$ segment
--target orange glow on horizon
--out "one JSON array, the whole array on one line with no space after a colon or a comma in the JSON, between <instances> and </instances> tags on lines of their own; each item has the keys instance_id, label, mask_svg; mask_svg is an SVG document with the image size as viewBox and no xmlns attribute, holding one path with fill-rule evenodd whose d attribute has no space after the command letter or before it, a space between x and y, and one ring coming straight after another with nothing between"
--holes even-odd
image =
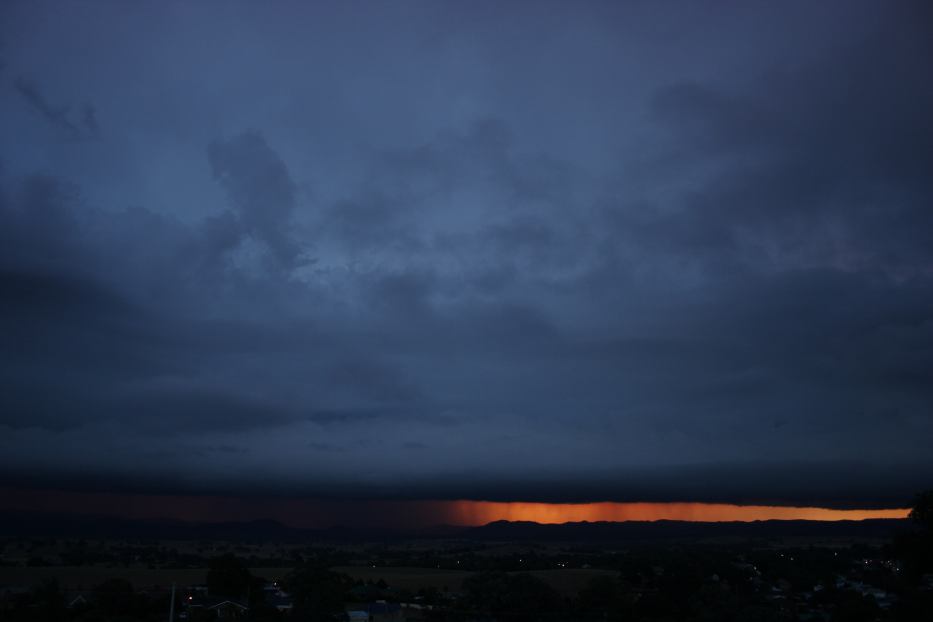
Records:
<instances>
[{"instance_id":1,"label":"orange glow on horizon","mask_svg":"<svg viewBox=\"0 0 933 622\"><path fill-rule=\"evenodd\" d=\"M628 521L647 521L668 520L710 522L748 522L762 520L805 520L824 521L857 520L884 518L902 519L908 516L910 509L858 509L844 510L827 508L724 504L716 503L669 502L661 503L625 503L607 502L568 504L524 502L498 502L461 500L450 502L450 513L454 523L464 525L481 525L498 520L517 521L529 521L547 524L556 524L569 522Z\"/></svg>"},{"instance_id":2,"label":"orange glow on horizon","mask_svg":"<svg viewBox=\"0 0 933 622\"><path fill-rule=\"evenodd\" d=\"M133 519L170 518L192 522L234 522L264 519L273 519L293 527L324 528L340 525L351 526L385 526L406 528L439 525L477 526L500 520L546 523L679 520L709 522L771 520L812 520L827 521L884 518L902 519L908 516L910 509L862 509L844 510L821 508L682 502L633 503L613 502L578 503L499 502L468 500L360 500L236 497L201 495L158 495L16 489L0 487L0 511L15 511L116 516Z\"/></svg>"}]
</instances>

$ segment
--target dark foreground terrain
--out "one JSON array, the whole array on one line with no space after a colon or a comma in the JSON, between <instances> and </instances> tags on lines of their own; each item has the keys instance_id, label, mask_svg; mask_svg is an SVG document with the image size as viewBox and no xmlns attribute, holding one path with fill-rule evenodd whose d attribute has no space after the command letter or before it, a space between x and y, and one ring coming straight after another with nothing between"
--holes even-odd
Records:
<instances>
[{"instance_id":1,"label":"dark foreground terrain","mask_svg":"<svg viewBox=\"0 0 933 622\"><path fill-rule=\"evenodd\" d=\"M176 620L452 620L456 621L561 620L933 620L933 575L929 575L930 534L914 521L881 520L846 522L769 521L754 523L573 523L562 525L499 522L476 528L440 527L422 531L298 530L271 521L209 524L11 513L0 517L0 621L50 621L167 620L172 610Z\"/></svg>"}]
</instances>

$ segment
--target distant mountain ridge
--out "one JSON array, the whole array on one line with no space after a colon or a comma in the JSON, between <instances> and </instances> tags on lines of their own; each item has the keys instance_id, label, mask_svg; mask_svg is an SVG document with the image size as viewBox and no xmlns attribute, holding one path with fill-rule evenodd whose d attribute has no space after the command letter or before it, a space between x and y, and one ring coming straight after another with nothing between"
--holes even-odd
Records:
<instances>
[{"instance_id":1,"label":"distant mountain ridge","mask_svg":"<svg viewBox=\"0 0 933 622\"><path fill-rule=\"evenodd\" d=\"M768 520L748 522L699 522L664 520L652 521L600 522L571 522L560 524L543 524L532 522L496 521L483 526L471 528L465 536L470 539L485 540L532 541L620 541L674 539L694 539L732 537L761 538L774 537L843 537L886 538L910 525L908 519L867 519L859 521L849 521Z\"/></svg>"},{"instance_id":2,"label":"distant mountain ridge","mask_svg":"<svg viewBox=\"0 0 933 622\"><path fill-rule=\"evenodd\" d=\"M694 539L728 537L845 537L886 538L910 525L906 519L870 519L859 521L772 520L749 522L629 521L623 522L574 522L559 524L499 521L476 527L443 525L408 529L338 526L322 529L295 528L271 519L263 519L241 522L188 522L175 519L136 519L94 515L8 511L0 513L0 537L49 537L130 538L172 540L283 541L356 541L402 539L454 539L480 541L571 541L575 542L648 541L670 539Z\"/></svg>"}]
</instances>

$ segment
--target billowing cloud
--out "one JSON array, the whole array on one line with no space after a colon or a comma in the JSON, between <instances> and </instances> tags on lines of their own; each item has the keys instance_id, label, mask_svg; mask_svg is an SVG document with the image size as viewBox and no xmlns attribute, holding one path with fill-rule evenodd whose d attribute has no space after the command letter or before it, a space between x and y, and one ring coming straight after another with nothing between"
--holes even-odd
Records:
<instances>
[{"instance_id":1,"label":"billowing cloud","mask_svg":"<svg viewBox=\"0 0 933 622\"><path fill-rule=\"evenodd\" d=\"M8 106L0 127L20 148L1 147L0 206L0 479L7 484L141 491L432 499L687 501L900 505L933 477L927 439L933 437L933 224L930 215L932 146L929 20L918 19L912 7L853 3L734 7L722 19L634 6L554 7L532 19L511 9L465 16L429 4L378 8L361 18L337 8L296 7L274 14L246 2L218 16L209 6L111 7L103 14L39 4L8 6L1 32L9 74L33 77L5 81L0 97ZM98 104L83 118L46 96ZM72 126L96 141L60 141Z\"/></svg>"},{"instance_id":2,"label":"billowing cloud","mask_svg":"<svg viewBox=\"0 0 933 622\"><path fill-rule=\"evenodd\" d=\"M213 141L208 148L208 158L215 178L224 188L244 230L256 240L263 243L270 254L285 266L292 266L298 258L299 250L288 231L296 204L297 189L284 163L259 134L254 132L246 132L226 141Z\"/></svg>"},{"instance_id":3,"label":"billowing cloud","mask_svg":"<svg viewBox=\"0 0 933 622\"><path fill-rule=\"evenodd\" d=\"M56 106L51 104L36 83L23 76L18 76L14 82L14 88L26 103L44 119L51 127L64 136L74 139L85 139L96 138L99 133L99 128L95 108L88 104L84 104L78 112L73 112L69 106Z\"/></svg>"}]
</instances>

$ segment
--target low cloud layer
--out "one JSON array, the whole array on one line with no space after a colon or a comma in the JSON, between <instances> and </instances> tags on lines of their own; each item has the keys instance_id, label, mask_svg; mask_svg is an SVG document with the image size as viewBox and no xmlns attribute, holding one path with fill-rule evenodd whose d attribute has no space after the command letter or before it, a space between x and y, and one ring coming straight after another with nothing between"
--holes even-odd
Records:
<instances>
[{"instance_id":1,"label":"low cloud layer","mask_svg":"<svg viewBox=\"0 0 933 622\"><path fill-rule=\"evenodd\" d=\"M0 475L3 484L146 492L422 499L719 501L851 506L899 505L933 480L933 213L932 34L925 4L834 3L744 7L549 5L471 11L436 5L271 8L237 2L224 11L182 3L135 7L103 2L92 7L16 2L1 9L0 226Z\"/></svg>"}]
</instances>

